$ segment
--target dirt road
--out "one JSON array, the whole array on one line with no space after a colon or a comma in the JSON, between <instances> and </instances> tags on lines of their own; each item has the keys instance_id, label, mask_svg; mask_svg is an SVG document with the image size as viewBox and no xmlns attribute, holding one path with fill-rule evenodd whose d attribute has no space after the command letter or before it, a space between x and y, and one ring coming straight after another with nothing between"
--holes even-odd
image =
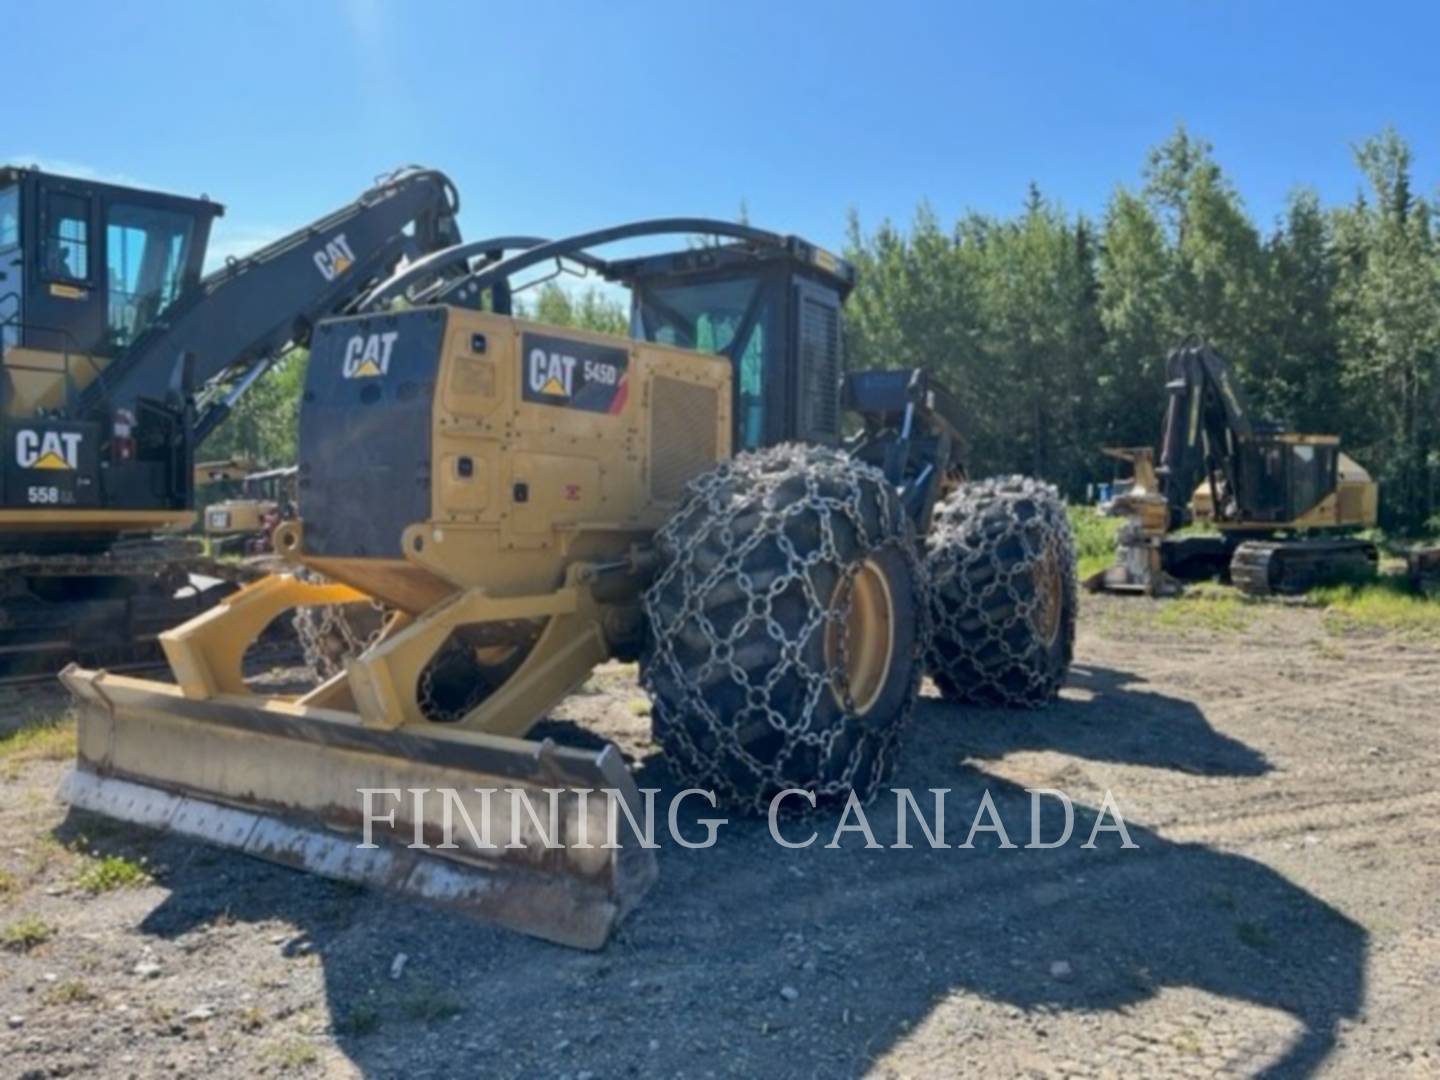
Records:
<instances>
[{"instance_id":1,"label":"dirt road","mask_svg":"<svg viewBox=\"0 0 1440 1080\"><path fill-rule=\"evenodd\" d=\"M713 850L662 849L660 883L604 953L578 953L478 927L461 919L177 841L121 832L91 818L69 818L50 800L62 763L0 764L0 933L0 1061L5 1075L361 1075L640 1076L1222 1075L1437 1076L1440 1059L1440 648L1400 636L1334 635L1312 609L1265 605L1234 624L1194 631L1150 602L1087 597L1075 673L1057 708L1029 715L957 709L926 699L893 782L913 789L944 788L948 840L961 843L987 789L1017 846L1030 839L1030 788L1061 788L1076 801L1075 840L1056 850L1000 849L993 834L979 834L973 850L896 849L894 804L883 792L869 816L880 850L853 832L827 850L835 815L786 828L822 834L804 851L779 848L763 822L730 822ZM617 740L651 786L668 785L631 668L608 667L557 716ZM145 860L154 882L105 889L90 851ZM1124 816L1135 850L1107 832L1082 849L1107 789ZM1041 819L1047 838L1059 829L1059 814Z\"/></svg>"}]
</instances>

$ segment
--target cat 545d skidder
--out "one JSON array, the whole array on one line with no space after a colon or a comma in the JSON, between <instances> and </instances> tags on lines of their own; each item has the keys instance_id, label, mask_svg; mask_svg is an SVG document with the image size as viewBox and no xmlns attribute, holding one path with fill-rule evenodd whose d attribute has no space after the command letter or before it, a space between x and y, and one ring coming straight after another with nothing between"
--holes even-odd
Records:
<instances>
[{"instance_id":1,"label":"cat 545d skidder","mask_svg":"<svg viewBox=\"0 0 1440 1080\"><path fill-rule=\"evenodd\" d=\"M617 751L569 748L525 737L546 712L608 658L639 658L657 740L678 780L715 792L727 807L760 811L783 788L812 789L820 802L871 793L884 778L925 670L949 698L1034 707L1054 696L1070 661L1076 608L1072 542L1054 490L1023 478L965 484L956 407L925 371L842 372L842 303L855 281L852 266L797 238L712 220L677 219L622 226L484 259L490 241L441 251L380 285L349 315L318 324L301 409L299 519L278 527L275 548L327 583L273 575L162 637L174 684L71 668L63 678L81 705L78 764L62 793L72 804L334 875L455 904L484 919L571 945L597 947L655 877L654 852L631 841L622 817L619 847L601 846L617 806L641 815L636 785ZM308 694L256 697L242 678L242 653L263 627L290 607L375 600L395 613L376 642ZM631 289L632 339L536 324L510 315L516 282L561 258ZM596 247L661 234L715 237L718 242L660 255L603 260ZM453 788L452 819L489 823L489 836L456 824L446 849L438 804L400 793ZM434 267L472 258L471 272L416 289ZM367 817L361 791L379 789L370 819L378 847L357 847ZM529 804L487 795L485 789L526 791Z\"/></svg>"}]
</instances>

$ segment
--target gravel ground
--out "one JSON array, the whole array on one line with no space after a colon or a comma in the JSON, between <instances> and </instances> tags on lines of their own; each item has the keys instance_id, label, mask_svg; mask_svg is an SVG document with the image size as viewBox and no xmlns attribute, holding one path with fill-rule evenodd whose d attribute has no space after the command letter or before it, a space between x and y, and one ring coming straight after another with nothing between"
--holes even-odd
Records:
<instances>
[{"instance_id":1,"label":"gravel ground","mask_svg":"<svg viewBox=\"0 0 1440 1080\"><path fill-rule=\"evenodd\" d=\"M660 850L661 881L604 952L580 953L487 929L448 914L64 811L51 800L63 762L0 763L0 962L0 1072L8 1076L465 1075L603 1077L638 1076L1225 1075L1440 1076L1440 710L1440 650L1395 636L1333 636L1313 609L1267 604L1239 628L1182 631L1150 601L1086 597L1075 673L1056 708L1032 715L957 709L926 698L893 783L915 789L945 788L947 834L960 844L987 789L1017 844L1029 839L1029 787L1061 788L1076 801L1075 840L1059 850L1003 850L985 833L971 850L866 850L858 833L826 850L835 814L816 821L822 840L809 850L781 850L761 822L730 822L714 850ZM631 667L606 667L556 715L616 740L652 786L667 783ZM154 880L95 892L96 853L144 860ZM1109 832L1082 849L1107 788L1126 819L1134 851ZM61 706L51 691L0 701L1 724ZM882 846L895 840L894 804L883 792L869 819ZM12 940L37 919L51 932L44 942Z\"/></svg>"}]
</instances>

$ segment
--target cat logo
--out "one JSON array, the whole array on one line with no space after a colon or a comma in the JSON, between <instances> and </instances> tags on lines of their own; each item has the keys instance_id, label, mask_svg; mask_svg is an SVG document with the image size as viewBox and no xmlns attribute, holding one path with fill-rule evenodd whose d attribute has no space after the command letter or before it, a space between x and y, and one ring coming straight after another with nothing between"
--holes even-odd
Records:
<instances>
[{"instance_id":1,"label":"cat logo","mask_svg":"<svg viewBox=\"0 0 1440 1080\"><path fill-rule=\"evenodd\" d=\"M551 397L567 398L571 396L576 362L576 357L548 351L542 348L534 348L530 351L528 368L530 389L535 393Z\"/></svg>"},{"instance_id":2,"label":"cat logo","mask_svg":"<svg viewBox=\"0 0 1440 1080\"><path fill-rule=\"evenodd\" d=\"M347 379L382 377L388 373L394 346L399 336L398 332L392 331L384 333L352 336L346 344L342 368L343 377Z\"/></svg>"},{"instance_id":3,"label":"cat logo","mask_svg":"<svg viewBox=\"0 0 1440 1080\"><path fill-rule=\"evenodd\" d=\"M355 256L344 234L339 234L322 249L314 254L314 262L325 281L332 282L351 268L355 261Z\"/></svg>"},{"instance_id":4,"label":"cat logo","mask_svg":"<svg viewBox=\"0 0 1440 1080\"><path fill-rule=\"evenodd\" d=\"M74 432L19 430L16 436L16 461L21 468L70 471L77 468L82 434Z\"/></svg>"}]
</instances>

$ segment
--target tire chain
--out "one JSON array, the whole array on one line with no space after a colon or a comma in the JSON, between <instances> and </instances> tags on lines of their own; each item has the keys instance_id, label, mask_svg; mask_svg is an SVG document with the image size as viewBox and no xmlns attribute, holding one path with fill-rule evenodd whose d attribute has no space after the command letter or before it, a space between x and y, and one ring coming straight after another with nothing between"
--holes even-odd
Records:
<instances>
[{"instance_id":1,"label":"tire chain","mask_svg":"<svg viewBox=\"0 0 1440 1080\"><path fill-rule=\"evenodd\" d=\"M976 704L1034 708L1050 702L1064 679L1072 653L1077 584L1074 540L1060 496L1054 486L1023 476L1007 476L962 485L938 507L926 545L934 631L926 665L947 698ZM1056 669L1038 629L1045 596L1033 586L1035 572L1048 558L1064 568L1060 633L1067 636L1063 663Z\"/></svg>"},{"instance_id":2,"label":"tire chain","mask_svg":"<svg viewBox=\"0 0 1440 1080\"><path fill-rule=\"evenodd\" d=\"M921 656L928 626L925 576L909 522L879 471L835 449L788 444L737 456L689 483L682 507L655 536L663 568L643 598L651 635L640 677L655 703L656 735L667 748L672 771L688 785L713 788L727 806L764 814L772 793L792 786L814 791L819 801L845 796L854 787L864 795L887 774L896 742L914 704L914 687L900 715L866 728L876 747L871 755L861 743L852 748L842 775L818 784L814 777L787 775L786 769L799 746L817 750L820 762L828 761L856 708L846 683L847 618L860 561L842 551L836 527L852 530L862 554L897 540L910 561L921 628L915 653ZM745 613L723 632L706 613L705 600L712 589L734 585L745 598ZM718 667L743 693L745 704L739 716L722 716L704 691ZM741 663L740 646L761 625L779 650L780 661L752 672ZM742 745L737 731L753 732L756 719L784 737L774 760L761 760ZM699 670L689 670L675 648L683 634L696 629L705 638L707 658ZM805 707L789 716L773 707L771 695L783 681L799 678ZM816 634L824 635L833 623L840 631L832 664L817 666L805 655ZM798 593L807 612L800 627L788 629L773 607L778 599ZM832 687L842 688L843 718L817 730L813 721ZM812 512L818 525L819 543L802 551L786 528ZM784 556L779 572L752 574L745 564L770 543ZM740 761L757 780L743 789L714 767L721 753ZM839 604L819 595L815 578L829 568L841 583ZM712 750L698 744L686 723L701 722ZM706 566L705 543L713 538L725 556ZM666 702L661 682L681 688L680 702ZM803 482L802 497L781 502L796 480ZM678 610L667 596L678 587L682 600ZM865 513L867 500L880 509L878 515ZM868 776L857 775L869 758Z\"/></svg>"}]
</instances>

